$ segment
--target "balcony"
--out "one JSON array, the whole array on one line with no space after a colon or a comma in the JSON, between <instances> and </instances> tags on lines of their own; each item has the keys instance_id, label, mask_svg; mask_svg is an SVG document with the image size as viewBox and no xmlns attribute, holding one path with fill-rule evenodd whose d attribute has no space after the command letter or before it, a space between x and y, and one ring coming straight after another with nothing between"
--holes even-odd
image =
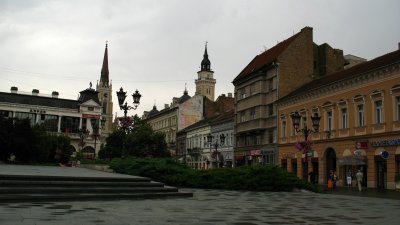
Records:
<instances>
[{"instance_id":1,"label":"balcony","mask_svg":"<svg viewBox=\"0 0 400 225\"><path fill-rule=\"evenodd\" d=\"M255 119L244 122L241 122L237 124L236 125L236 131L237 133L250 131L255 130L260 130L272 128L276 127L276 116L272 116L274 117Z\"/></svg>"}]
</instances>

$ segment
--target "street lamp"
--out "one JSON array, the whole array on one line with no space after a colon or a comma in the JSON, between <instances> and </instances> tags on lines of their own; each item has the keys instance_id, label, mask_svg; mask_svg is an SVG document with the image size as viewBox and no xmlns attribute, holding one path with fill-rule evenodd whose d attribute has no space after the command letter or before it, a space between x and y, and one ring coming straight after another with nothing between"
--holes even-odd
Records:
<instances>
[{"instance_id":1,"label":"street lamp","mask_svg":"<svg viewBox=\"0 0 400 225\"><path fill-rule=\"evenodd\" d=\"M320 121L321 117L319 117L317 113L314 113L314 116L311 116L311 118L313 126L313 130L309 129L308 130L307 124L304 124L304 128L303 129L299 129L300 119L301 121L301 116L297 111L291 114L291 115L293 126L294 127L296 132L298 133L300 132L304 134L305 140L306 142L309 134L319 132Z\"/></svg>"},{"instance_id":2,"label":"street lamp","mask_svg":"<svg viewBox=\"0 0 400 225\"><path fill-rule=\"evenodd\" d=\"M88 137L89 133L89 130L79 129L78 131L80 139L80 143L79 144L81 147L82 149L85 145L85 142L84 141L87 135Z\"/></svg>"},{"instance_id":3,"label":"street lamp","mask_svg":"<svg viewBox=\"0 0 400 225\"><path fill-rule=\"evenodd\" d=\"M91 119L91 123L93 131L92 135L94 139L95 143L94 141L94 154L93 159L95 159L96 155L96 145L97 139L100 135L99 134L99 129L98 120L96 119Z\"/></svg>"},{"instance_id":4,"label":"street lamp","mask_svg":"<svg viewBox=\"0 0 400 225\"><path fill-rule=\"evenodd\" d=\"M219 168L219 155L218 148L219 146L224 144L225 140L225 136L226 135L222 134L218 137L220 137L220 144L218 144L218 140L217 139L213 145L212 143L213 136L212 136L210 132L207 136L207 140L210 145L210 153L211 151L211 147L214 146L215 151L214 152L216 160L216 167Z\"/></svg>"},{"instance_id":5,"label":"street lamp","mask_svg":"<svg viewBox=\"0 0 400 225\"><path fill-rule=\"evenodd\" d=\"M126 103L125 100L127 95L125 94L128 92L124 92L122 86L118 92L116 92L120 108L120 109L124 111L124 122L122 127L123 127L125 133L126 133L127 125L127 114L128 110L132 110L130 109L136 110L140 102L141 95L138 90L134 91L136 92L132 94L133 100L133 107L128 105L127 101ZM125 144L123 141L122 156L123 158L125 153L124 151L125 146ZM125 105L124 103L125 101Z\"/></svg>"},{"instance_id":6,"label":"street lamp","mask_svg":"<svg viewBox=\"0 0 400 225\"><path fill-rule=\"evenodd\" d=\"M301 116L296 110L296 112L290 114L292 120L293 126L297 134L298 133L303 133L305 142L304 140L304 142L306 147L307 148L303 149L306 156L307 158L307 153L311 150L310 147L307 142L309 134L319 132L320 122L321 117L317 115L319 114L318 113L314 113L314 116L311 116L312 123L313 129L309 129L307 126L307 124L304 124L304 128L303 129L299 129L301 117Z\"/></svg>"}]
</instances>

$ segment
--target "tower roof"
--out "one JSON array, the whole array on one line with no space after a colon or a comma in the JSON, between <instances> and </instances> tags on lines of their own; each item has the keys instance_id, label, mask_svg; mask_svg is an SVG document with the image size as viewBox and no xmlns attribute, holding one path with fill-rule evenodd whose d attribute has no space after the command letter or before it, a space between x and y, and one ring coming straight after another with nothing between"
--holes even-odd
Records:
<instances>
[{"instance_id":1,"label":"tower roof","mask_svg":"<svg viewBox=\"0 0 400 225\"><path fill-rule=\"evenodd\" d=\"M210 71L211 69L210 65L211 66L210 60L208 58L207 46L207 42L206 41L204 56L203 54L203 59L201 63L201 71Z\"/></svg>"},{"instance_id":2,"label":"tower roof","mask_svg":"<svg viewBox=\"0 0 400 225\"><path fill-rule=\"evenodd\" d=\"M100 81L103 85L107 84L108 86L109 81L109 77L108 60L108 44L106 41L106 44L104 56L103 63L101 71L101 76Z\"/></svg>"}]
</instances>

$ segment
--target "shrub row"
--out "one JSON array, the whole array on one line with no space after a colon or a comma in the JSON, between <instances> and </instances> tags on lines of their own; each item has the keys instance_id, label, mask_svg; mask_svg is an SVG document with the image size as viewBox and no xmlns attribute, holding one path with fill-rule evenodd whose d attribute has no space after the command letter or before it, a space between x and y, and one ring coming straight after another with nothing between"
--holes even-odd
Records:
<instances>
[{"instance_id":1,"label":"shrub row","mask_svg":"<svg viewBox=\"0 0 400 225\"><path fill-rule=\"evenodd\" d=\"M132 175L148 177L156 181L162 182L168 185L179 187L202 188L237 190L262 191L291 191L295 189L305 189L313 191L317 191L316 187L311 184L300 179L292 173L290 173L276 166L245 166L233 168L222 168L206 170L194 170L169 158L136 158L130 157L122 159L118 158L112 160L110 166L115 172L128 174Z\"/></svg>"}]
</instances>

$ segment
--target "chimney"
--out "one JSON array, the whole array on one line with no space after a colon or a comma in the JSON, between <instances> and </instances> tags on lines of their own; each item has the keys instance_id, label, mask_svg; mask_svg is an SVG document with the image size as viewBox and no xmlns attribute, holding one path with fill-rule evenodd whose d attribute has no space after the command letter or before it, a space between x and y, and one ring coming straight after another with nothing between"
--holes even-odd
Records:
<instances>
[{"instance_id":1,"label":"chimney","mask_svg":"<svg viewBox=\"0 0 400 225\"><path fill-rule=\"evenodd\" d=\"M39 90L37 89L33 89L32 92L33 97L34 96L38 96L39 92Z\"/></svg>"},{"instance_id":2,"label":"chimney","mask_svg":"<svg viewBox=\"0 0 400 225\"><path fill-rule=\"evenodd\" d=\"M169 108L169 104L164 104L164 109L165 109Z\"/></svg>"},{"instance_id":3,"label":"chimney","mask_svg":"<svg viewBox=\"0 0 400 225\"><path fill-rule=\"evenodd\" d=\"M58 98L59 94L58 92L54 91L52 93L52 98Z\"/></svg>"},{"instance_id":4,"label":"chimney","mask_svg":"<svg viewBox=\"0 0 400 225\"><path fill-rule=\"evenodd\" d=\"M11 89L11 93L17 94L18 90L18 88L14 86L12 86Z\"/></svg>"},{"instance_id":5,"label":"chimney","mask_svg":"<svg viewBox=\"0 0 400 225\"><path fill-rule=\"evenodd\" d=\"M231 98L233 97L232 93L228 93L228 97Z\"/></svg>"}]
</instances>

